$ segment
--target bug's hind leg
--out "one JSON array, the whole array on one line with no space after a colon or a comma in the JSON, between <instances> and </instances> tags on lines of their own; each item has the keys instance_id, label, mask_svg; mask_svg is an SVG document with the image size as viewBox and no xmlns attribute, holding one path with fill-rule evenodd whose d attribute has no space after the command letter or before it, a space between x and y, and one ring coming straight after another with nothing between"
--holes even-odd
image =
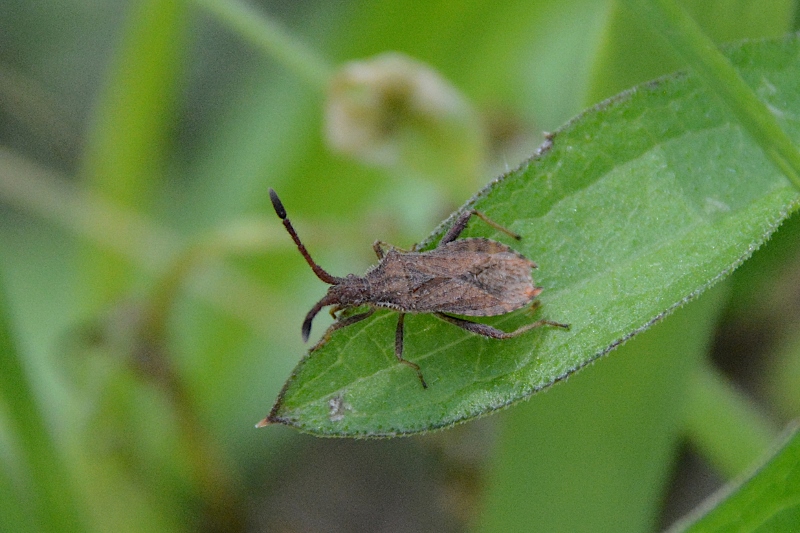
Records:
<instances>
[{"instance_id":1,"label":"bug's hind leg","mask_svg":"<svg viewBox=\"0 0 800 533\"><path fill-rule=\"evenodd\" d=\"M395 338L395 354L399 362L408 366L415 370L423 388L427 389L427 385L421 372L419 365L407 360L402 357L404 340L404 321L405 313L399 313L398 321Z\"/></svg>"},{"instance_id":2,"label":"bug's hind leg","mask_svg":"<svg viewBox=\"0 0 800 533\"><path fill-rule=\"evenodd\" d=\"M546 325L565 329L569 329L569 325L546 320L541 320L522 326L511 332L506 332L490 326L455 317L442 313L434 313L437 317L472 333L495 339L506 339L515 337L532 329L538 328Z\"/></svg>"},{"instance_id":3,"label":"bug's hind leg","mask_svg":"<svg viewBox=\"0 0 800 533\"><path fill-rule=\"evenodd\" d=\"M474 210L470 210L464 212L458 217L453 225L441 240L439 245L445 244L454 241L463 232L470 218L474 215L482 219L483 221L497 230L507 234L516 240L520 240L521 236L509 230L498 224L479 211Z\"/></svg>"},{"instance_id":4,"label":"bug's hind leg","mask_svg":"<svg viewBox=\"0 0 800 533\"><path fill-rule=\"evenodd\" d=\"M528 314L533 315L540 308L542 304L540 300L534 300L527 308L525 311ZM538 291L539 292L541 292L541 288L538 287L534 289Z\"/></svg>"}]
</instances>

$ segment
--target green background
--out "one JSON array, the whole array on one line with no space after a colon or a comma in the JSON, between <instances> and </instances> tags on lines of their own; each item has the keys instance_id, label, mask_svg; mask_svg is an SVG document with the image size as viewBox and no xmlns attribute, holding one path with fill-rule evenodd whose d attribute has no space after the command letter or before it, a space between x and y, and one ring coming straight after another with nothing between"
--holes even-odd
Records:
<instances>
[{"instance_id":1,"label":"green background","mask_svg":"<svg viewBox=\"0 0 800 533\"><path fill-rule=\"evenodd\" d=\"M263 2L237 12L239 3L206 1L30 2L7 0L0 8L0 343L3 361L0 402L0 519L17 531L373 530L488 531L648 531L667 525L761 457L781 426L800 412L800 354L798 332L796 220L790 219L770 242L725 282L660 324L559 385L501 414L425 436L381 441L320 440L279 426L255 430L304 352L299 329L305 313L323 292L272 213L266 190L276 188L316 260L333 273L363 272L374 260L371 244L376 237L405 248L426 238L441 221L496 176L514 169L567 120L605 97L684 66L642 19L611 2ZM447 172L464 154L458 142L428 147L443 164L376 165L335 152L324 144L323 125L328 76L347 61L396 50L429 65L461 92L480 121L488 154L470 176ZM694 18L716 42L783 35L797 27L793 1L687 2ZM320 315L313 330L318 334L331 319Z\"/></svg>"}]
</instances>

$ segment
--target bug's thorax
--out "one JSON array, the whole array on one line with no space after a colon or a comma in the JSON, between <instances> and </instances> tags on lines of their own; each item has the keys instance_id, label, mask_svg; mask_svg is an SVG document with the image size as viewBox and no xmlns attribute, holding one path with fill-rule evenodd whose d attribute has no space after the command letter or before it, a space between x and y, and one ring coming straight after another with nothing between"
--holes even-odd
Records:
<instances>
[{"instance_id":1,"label":"bug's thorax","mask_svg":"<svg viewBox=\"0 0 800 533\"><path fill-rule=\"evenodd\" d=\"M370 284L366 278L353 274L349 274L338 283L329 287L325 300L343 307L357 306L369 302L370 288Z\"/></svg>"}]
</instances>

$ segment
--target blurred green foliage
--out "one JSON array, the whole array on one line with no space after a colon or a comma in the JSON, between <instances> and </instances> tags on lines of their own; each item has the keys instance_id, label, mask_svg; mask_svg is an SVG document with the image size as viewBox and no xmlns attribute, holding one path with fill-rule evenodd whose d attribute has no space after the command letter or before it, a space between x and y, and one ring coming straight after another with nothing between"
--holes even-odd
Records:
<instances>
[{"instance_id":1,"label":"blurred green foliage","mask_svg":"<svg viewBox=\"0 0 800 533\"><path fill-rule=\"evenodd\" d=\"M780 440L769 450L772 457L756 471L749 472L736 483L732 483L729 491L722 495L722 501L711 501L702 507L685 521L676 524L673 530L682 530L685 526L687 531L695 532L737 530L765 532L794 530L800 522L800 434L795 426L784 439Z\"/></svg>"},{"instance_id":2,"label":"blurred green foliage","mask_svg":"<svg viewBox=\"0 0 800 533\"><path fill-rule=\"evenodd\" d=\"M12 530L117 531L353 530L390 522L395 530L458 531L478 522L486 529L530 525L528 508L547 515L548 530L646 529L697 503L698 495L665 511L661 508L677 458L680 433L675 413L666 411L643 450L625 436L639 430L630 418L659 416L645 410L612 418L602 428L577 400L611 408L610 398L644 402L629 383L647 391L668 377L639 360L659 331L635 341L552 391L504 415L407 442L323 443L282 428L253 430L305 349L300 338L300 320L322 291L270 211L266 193L270 185L292 200L292 215L316 259L333 273L361 272L374 260L370 244L377 237L402 247L420 240L485 182L533 154L543 137L586 106L627 87L681 66L643 27L643 23L613 3L584 0L519 2L265 2L246 6L226 1L36 2L8 0L0 8L0 291L3 373L0 412L0 520ZM455 185L446 176L368 165L333 152L323 143L324 89L315 73L387 51L398 51L432 66L479 110L490 153L482 175ZM764 378L796 367L798 308L792 296L797 274L796 220L791 220L769 245L732 277L727 307L723 291L684 314L698 313L682 342L699 351L712 344L709 332L722 308L721 332L733 333L732 350L716 361L755 396L773 399L759 405L780 420L797 415L797 382ZM691 3L691 13L715 40L781 35L791 29L796 5L788 0L718 1ZM586 468L595 474L583 498L570 488L584 483ZM527 432L551 442L536 449ZM298 42L295 54L280 54ZM604 493L598 502L589 487Z\"/></svg>"}]
</instances>

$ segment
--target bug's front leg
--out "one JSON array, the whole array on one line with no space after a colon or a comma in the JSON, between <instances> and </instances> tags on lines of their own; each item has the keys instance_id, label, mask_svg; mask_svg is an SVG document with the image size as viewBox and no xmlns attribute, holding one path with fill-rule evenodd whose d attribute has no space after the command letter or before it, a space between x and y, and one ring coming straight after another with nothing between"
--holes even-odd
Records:
<instances>
[{"instance_id":1,"label":"bug's front leg","mask_svg":"<svg viewBox=\"0 0 800 533\"><path fill-rule=\"evenodd\" d=\"M404 321L405 313L399 313L398 321L395 338L395 354L399 362L408 366L415 370L421 383L423 388L427 389L427 385L421 372L419 365L416 364L407 360L402 357L404 340Z\"/></svg>"},{"instance_id":2,"label":"bug's front leg","mask_svg":"<svg viewBox=\"0 0 800 533\"><path fill-rule=\"evenodd\" d=\"M569 325L546 320L540 320L523 326L511 332L506 332L490 326L455 317L442 313L434 313L436 316L445 321L455 325L472 333L495 339L506 339L515 337L533 329L547 325L565 329L569 329Z\"/></svg>"},{"instance_id":3,"label":"bug's front leg","mask_svg":"<svg viewBox=\"0 0 800 533\"><path fill-rule=\"evenodd\" d=\"M317 343L311 350L311 351L315 350L326 342L327 342L333 332L344 327L352 325L365 319L374 314L375 308L371 308L365 312L353 315L333 323L328 329ZM341 310L341 308L337 306L337 311Z\"/></svg>"}]
</instances>

